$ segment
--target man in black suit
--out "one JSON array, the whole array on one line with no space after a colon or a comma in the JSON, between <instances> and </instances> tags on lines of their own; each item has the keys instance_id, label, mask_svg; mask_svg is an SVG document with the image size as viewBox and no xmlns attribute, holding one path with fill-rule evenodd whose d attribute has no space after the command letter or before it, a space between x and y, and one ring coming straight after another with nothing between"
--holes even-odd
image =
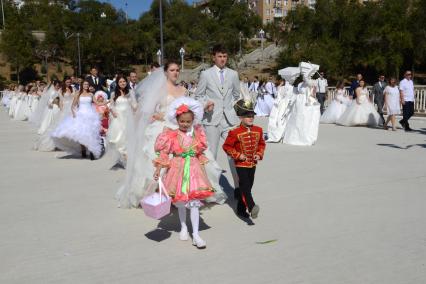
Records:
<instances>
[{"instance_id":1,"label":"man in black suit","mask_svg":"<svg viewBox=\"0 0 426 284\"><path fill-rule=\"evenodd\" d=\"M97 67L92 67L90 70L90 75L86 77L86 79L89 83L90 86L94 88L94 92L101 90L104 91L105 83L105 79L99 76Z\"/></svg>"}]
</instances>

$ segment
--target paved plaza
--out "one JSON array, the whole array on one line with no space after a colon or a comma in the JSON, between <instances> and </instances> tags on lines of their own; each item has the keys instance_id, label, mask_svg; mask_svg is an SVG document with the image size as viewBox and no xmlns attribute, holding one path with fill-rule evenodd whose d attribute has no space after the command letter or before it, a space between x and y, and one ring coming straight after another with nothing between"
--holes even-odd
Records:
<instances>
[{"instance_id":1,"label":"paved plaza","mask_svg":"<svg viewBox=\"0 0 426 284\"><path fill-rule=\"evenodd\" d=\"M412 120L412 125L417 131L409 133L400 130L396 132L360 127L350 128L321 124L318 143L312 147L299 147L280 144L267 144L265 158L257 169L254 196L261 209L259 217L251 225L238 218L233 211L234 201L230 197L227 204L204 209L201 216L201 235L207 242L207 250L197 250L188 242L178 241L178 219L176 212L160 221L147 218L141 210L119 209L113 197L124 174L124 169L109 169L106 159L94 161L71 157L62 152L44 153L31 150L37 135L27 122L10 121L5 112L0 110L0 195L0 283L246 283L381 284L426 284L426 119ZM226 166L224 153L220 152L219 163ZM225 177L222 182L229 194L231 189ZM266 119L257 119L258 124L266 125ZM229 179L229 170L224 175Z\"/></svg>"}]
</instances>

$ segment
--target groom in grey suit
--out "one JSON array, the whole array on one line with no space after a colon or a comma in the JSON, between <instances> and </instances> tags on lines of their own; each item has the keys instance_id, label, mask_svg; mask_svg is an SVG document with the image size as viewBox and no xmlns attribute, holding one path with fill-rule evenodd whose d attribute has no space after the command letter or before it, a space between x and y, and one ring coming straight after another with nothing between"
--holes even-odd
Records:
<instances>
[{"instance_id":1,"label":"groom in grey suit","mask_svg":"<svg viewBox=\"0 0 426 284\"><path fill-rule=\"evenodd\" d=\"M204 116L202 122L205 128L209 147L215 159L217 158L217 153L219 148L220 138L226 139L229 130L240 123L233 107L235 102L240 98L240 83L238 73L235 71L226 67L228 57L227 52L220 44L213 48L212 54L214 63L212 67L202 72L200 78L195 94L195 99L201 102L204 106ZM233 162L229 162L234 179L234 183L237 181Z\"/></svg>"}]
</instances>

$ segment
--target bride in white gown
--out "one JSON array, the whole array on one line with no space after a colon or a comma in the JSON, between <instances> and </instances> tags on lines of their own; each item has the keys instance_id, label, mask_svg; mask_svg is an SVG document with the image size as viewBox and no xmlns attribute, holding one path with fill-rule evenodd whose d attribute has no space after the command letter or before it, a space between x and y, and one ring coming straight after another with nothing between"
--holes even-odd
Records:
<instances>
[{"instance_id":1,"label":"bride in white gown","mask_svg":"<svg viewBox=\"0 0 426 284\"><path fill-rule=\"evenodd\" d=\"M156 157L154 150L154 146L157 136L163 131L164 127L176 128L175 124L169 121L165 115L172 102L177 98L188 95L188 91L176 83L180 72L178 64L174 62L170 62L164 66L164 68L158 69L140 83L137 87L136 93L140 96L138 109L135 115L136 120L134 131L128 131L128 141L126 173L124 182L116 194L116 198L119 202L119 207L124 208L139 207L139 203L142 198L153 181L154 168L152 162ZM208 177L216 191L215 196L207 201L212 202L223 203L226 197L218 183L221 170L210 152L206 151L206 157L210 160L206 165L206 170Z\"/></svg>"},{"instance_id":2,"label":"bride in white gown","mask_svg":"<svg viewBox=\"0 0 426 284\"><path fill-rule=\"evenodd\" d=\"M53 90L50 91L48 97L49 95L49 101L48 99L47 105L44 110L40 126L37 132L39 135L43 135L46 131L55 121L58 117L59 109L60 109L60 105L58 104L56 108L53 103L58 97L58 101L60 101L59 96L60 85L59 81L55 81L53 85Z\"/></svg>"},{"instance_id":3,"label":"bride in white gown","mask_svg":"<svg viewBox=\"0 0 426 284\"><path fill-rule=\"evenodd\" d=\"M320 121L321 123L328 124L332 124L336 123L341 116L345 111L349 105L350 105L351 101L349 97L346 93L343 82L341 82L337 85L336 90L336 94L332 101L325 111L322 115Z\"/></svg>"},{"instance_id":4,"label":"bride in white gown","mask_svg":"<svg viewBox=\"0 0 426 284\"><path fill-rule=\"evenodd\" d=\"M319 70L319 65L303 62L299 64L301 74L303 77L303 82L298 85L294 105L291 110L291 113L287 123L283 138L283 143L301 146L311 146L317 141L320 116L320 106L315 97L315 88L316 82L310 78Z\"/></svg>"},{"instance_id":5,"label":"bride in white gown","mask_svg":"<svg viewBox=\"0 0 426 284\"><path fill-rule=\"evenodd\" d=\"M86 148L90 153L90 158L93 160L100 157L102 149L101 145L100 128L100 118L92 104L93 102L93 95L89 91L89 81L83 81L81 89L78 95L75 96L71 109L72 115L65 117L62 121L51 134L56 147L70 154L82 154L83 157L86 157Z\"/></svg>"},{"instance_id":6,"label":"bride in white gown","mask_svg":"<svg viewBox=\"0 0 426 284\"><path fill-rule=\"evenodd\" d=\"M369 93L365 85L365 81L360 79L359 83L359 87L355 90L356 94L356 99L353 100L352 103L341 116L338 120L337 124L345 126L371 126L373 127L378 125L380 120L380 115L376 110L373 104L369 98Z\"/></svg>"},{"instance_id":7,"label":"bride in white gown","mask_svg":"<svg viewBox=\"0 0 426 284\"><path fill-rule=\"evenodd\" d=\"M277 97L274 103L269 120L267 135L268 133L268 138L267 142L273 142L277 143L282 141L282 140L295 98L295 89L293 85L294 81L300 76L300 67L288 67L279 71L279 75L285 80L285 84L279 87L277 91Z\"/></svg>"},{"instance_id":8,"label":"bride in white gown","mask_svg":"<svg viewBox=\"0 0 426 284\"><path fill-rule=\"evenodd\" d=\"M51 98L59 97L59 110L60 110L58 114L43 134L39 137L34 146L35 150L48 152L50 151L54 151L56 148L55 144L51 136L51 132L55 130L60 123L67 117L71 115L71 108L75 93L71 85L71 81L69 77L65 77L62 88L59 92L55 89L59 90L59 86L54 88L54 90L49 92Z\"/></svg>"},{"instance_id":9,"label":"bride in white gown","mask_svg":"<svg viewBox=\"0 0 426 284\"><path fill-rule=\"evenodd\" d=\"M110 117L110 121L106 137L108 144L107 151L107 155L111 157L113 164L120 163L125 165L127 157L127 144L128 130L130 126L129 123L134 119L133 114L137 106L136 99L133 92L130 92L127 87L128 83L124 76L118 76L116 79L117 84L115 90L111 95L110 110L111 115Z\"/></svg>"}]
</instances>

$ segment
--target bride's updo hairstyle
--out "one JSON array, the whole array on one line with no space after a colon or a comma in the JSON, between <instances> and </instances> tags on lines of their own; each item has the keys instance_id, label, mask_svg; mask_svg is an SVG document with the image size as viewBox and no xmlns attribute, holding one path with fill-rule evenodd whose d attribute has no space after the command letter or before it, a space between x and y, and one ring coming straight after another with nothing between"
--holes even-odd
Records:
<instances>
[{"instance_id":1,"label":"bride's updo hairstyle","mask_svg":"<svg viewBox=\"0 0 426 284\"><path fill-rule=\"evenodd\" d=\"M169 60L165 63L163 69L164 67L164 72L167 72L170 66L173 65L177 65L179 68L179 63L175 60L171 59Z\"/></svg>"}]
</instances>

